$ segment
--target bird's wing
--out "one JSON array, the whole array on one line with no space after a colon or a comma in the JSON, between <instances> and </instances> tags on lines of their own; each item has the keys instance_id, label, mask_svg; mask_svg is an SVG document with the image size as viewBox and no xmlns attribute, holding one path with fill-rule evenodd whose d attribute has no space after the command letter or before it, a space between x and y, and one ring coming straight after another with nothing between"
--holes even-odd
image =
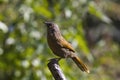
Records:
<instances>
[{"instance_id":1,"label":"bird's wing","mask_svg":"<svg viewBox=\"0 0 120 80\"><path fill-rule=\"evenodd\" d=\"M75 51L69 42L68 42L63 38L59 40L62 41L59 43L63 44L61 46L74 52L75 52Z\"/></svg>"}]
</instances>

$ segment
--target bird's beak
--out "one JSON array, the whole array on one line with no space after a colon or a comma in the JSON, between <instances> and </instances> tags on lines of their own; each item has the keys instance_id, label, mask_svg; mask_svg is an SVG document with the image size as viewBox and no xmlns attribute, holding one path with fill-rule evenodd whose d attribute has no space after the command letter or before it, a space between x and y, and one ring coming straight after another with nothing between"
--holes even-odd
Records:
<instances>
[{"instance_id":1,"label":"bird's beak","mask_svg":"<svg viewBox=\"0 0 120 80\"><path fill-rule=\"evenodd\" d=\"M44 22L44 24L48 24L48 22Z\"/></svg>"},{"instance_id":2,"label":"bird's beak","mask_svg":"<svg viewBox=\"0 0 120 80\"><path fill-rule=\"evenodd\" d=\"M45 26L48 27L48 22L44 22Z\"/></svg>"},{"instance_id":3,"label":"bird's beak","mask_svg":"<svg viewBox=\"0 0 120 80\"><path fill-rule=\"evenodd\" d=\"M44 22L45 25L49 24L47 23L49 22Z\"/></svg>"},{"instance_id":4,"label":"bird's beak","mask_svg":"<svg viewBox=\"0 0 120 80\"><path fill-rule=\"evenodd\" d=\"M47 27L49 24L49 22L44 22L44 23Z\"/></svg>"},{"instance_id":5,"label":"bird's beak","mask_svg":"<svg viewBox=\"0 0 120 80\"><path fill-rule=\"evenodd\" d=\"M51 22L44 22L44 24L49 25L47 24L51 24Z\"/></svg>"},{"instance_id":6,"label":"bird's beak","mask_svg":"<svg viewBox=\"0 0 120 80\"><path fill-rule=\"evenodd\" d=\"M51 22L44 22L44 24L48 27L53 23Z\"/></svg>"}]
</instances>

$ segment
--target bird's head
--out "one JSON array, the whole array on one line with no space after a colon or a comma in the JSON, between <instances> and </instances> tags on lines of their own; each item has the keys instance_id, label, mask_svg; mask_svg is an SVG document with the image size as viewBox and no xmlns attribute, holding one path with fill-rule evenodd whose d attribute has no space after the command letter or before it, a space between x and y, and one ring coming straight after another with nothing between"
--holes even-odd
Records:
<instances>
[{"instance_id":1,"label":"bird's head","mask_svg":"<svg viewBox=\"0 0 120 80\"><path fill-rule=\"evenodd\" d=\"M48 30L52 30L57 31L59 30L58 25L52 22L45 22L46 27L47 25Z\"/></svg>"},{"instance_id":2,"label":"bird's head","mask_svg":"<svg viewBox=\"0 0 120 80\"><path fill-rule=\"evenodd\" d=\"M45 25L49 28L51 28L55 26L56 25L52 22L45 22Z\"/></svg>"}]
</instances>

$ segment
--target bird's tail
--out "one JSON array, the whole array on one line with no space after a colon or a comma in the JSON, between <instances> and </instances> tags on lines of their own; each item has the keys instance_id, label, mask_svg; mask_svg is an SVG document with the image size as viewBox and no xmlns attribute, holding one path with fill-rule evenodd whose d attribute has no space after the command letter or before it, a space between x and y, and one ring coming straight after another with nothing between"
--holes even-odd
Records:
<instances>
[{"instance_id":1,"label":"bird's tail","mask_svg":"<svg viewBox=\"0 0 120 80\"><path fill-rule=\"evenodd\" d=\"M72 59L80 69L84 72L90 73L89 69L87 67L82 61L81 59L80 61L80 58L76 56L74 57L72 57Z\"/></svg>"}]
</instances>

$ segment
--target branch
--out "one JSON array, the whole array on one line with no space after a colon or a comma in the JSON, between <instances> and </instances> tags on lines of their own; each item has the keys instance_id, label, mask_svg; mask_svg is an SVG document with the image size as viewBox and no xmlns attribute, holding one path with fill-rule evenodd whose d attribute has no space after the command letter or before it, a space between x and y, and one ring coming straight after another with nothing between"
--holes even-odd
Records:
<instances>
[{"instance_id":1,"label":"branch","mask_svg":"<svg viewBox=\"0 0 120 80\"><path fill-rule=\"evenodd\" d=\"M61 69L60 68L59 63L58 65L58 60L59 62L60 58L53 58L55 59L50 59L50 62L48 63L48 67L52 74L55 79L56 80L66 80L66 79Z\"/></svg>"}]
</instances>

